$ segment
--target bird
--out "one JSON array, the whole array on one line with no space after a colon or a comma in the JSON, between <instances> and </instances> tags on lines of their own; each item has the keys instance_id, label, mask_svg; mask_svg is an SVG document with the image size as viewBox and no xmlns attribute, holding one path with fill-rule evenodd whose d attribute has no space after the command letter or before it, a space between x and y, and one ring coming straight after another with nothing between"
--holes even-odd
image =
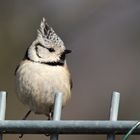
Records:
<instances>
[{"instance_id":1,"label":"bird","mask_svg":"<svg viewBox=\"0 0 140 140\"><path fill-rule=\"evenodd\" d=\"M66 48L63 41L61 39L56 33L53 29L53 28L48 25L45 18L44 17L40 24L40 28L37 31L37 36L35 40L33 42L27 49L24 57L17 67L15 71L15 79L16 91L18 99L26 106L30 109L29 110L23 119L26 119L28 115L32 112L36 114L43 114L47 116L49 121L52 118L54 105L54 101L55 93L58 92L62 92L63 94L62 104L62 108L65 106L71 97L72 83L70 71L67 64L66 59L66 55L72 52L70 51L72 50L66 49Z\"/></svg>"}]
</instances>

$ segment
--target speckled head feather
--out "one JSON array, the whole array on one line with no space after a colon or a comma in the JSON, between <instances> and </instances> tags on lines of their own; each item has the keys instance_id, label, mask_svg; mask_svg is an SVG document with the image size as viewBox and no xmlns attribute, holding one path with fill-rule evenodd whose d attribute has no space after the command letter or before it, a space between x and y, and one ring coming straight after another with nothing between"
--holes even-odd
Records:
<instances>
[{"instance_id":1,"label":"speckled head feather","mask_svg":"<svg viewBox=\"0 0 140 140\"><path fill-rule=\"evenodd\" d=\"M44 39L43 40L47 42L54 43L56 45L62 47L60 46L64 46L64 44L62 40L60 38L55 32L52 27L50 27L46 21L46 20L44 17L42 21L41 20L40 29L38 31L38 38L42 39L40 38Z\"/></svg>"}]
</instances>

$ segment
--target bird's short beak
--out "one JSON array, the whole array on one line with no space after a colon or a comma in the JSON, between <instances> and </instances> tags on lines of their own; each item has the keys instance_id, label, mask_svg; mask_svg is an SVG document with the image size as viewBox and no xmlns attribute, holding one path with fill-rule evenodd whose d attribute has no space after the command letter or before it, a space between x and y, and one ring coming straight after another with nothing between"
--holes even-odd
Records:
<instances>
[{"instance_id":1,"label":"bird's short beak","mask_svg":"<svg viewBox=\"0 0 140 140\"><path fill-rule=\"evenodd\" d=\"M66 54L68 54L72 52L71 50L67 50L66 48L65 53Z\"/></svg>"}]
</instances>

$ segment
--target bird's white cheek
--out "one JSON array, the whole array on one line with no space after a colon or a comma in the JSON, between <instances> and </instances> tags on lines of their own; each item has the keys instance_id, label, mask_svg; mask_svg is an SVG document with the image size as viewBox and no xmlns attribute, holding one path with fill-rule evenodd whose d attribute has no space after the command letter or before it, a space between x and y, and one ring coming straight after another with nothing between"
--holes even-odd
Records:
<instances>
[{"instance_id":1,"label":"bird's white cheek","mask_svg":"<svg viewBox=\"0 0 140 140\"><path fill-rule=\"evenodd\" d=\"M38 51L37 52L40 57L44 59L48 59L47 58L50 54L47 49L40 47L38 47Z\"/></svg>"}]
</instances>

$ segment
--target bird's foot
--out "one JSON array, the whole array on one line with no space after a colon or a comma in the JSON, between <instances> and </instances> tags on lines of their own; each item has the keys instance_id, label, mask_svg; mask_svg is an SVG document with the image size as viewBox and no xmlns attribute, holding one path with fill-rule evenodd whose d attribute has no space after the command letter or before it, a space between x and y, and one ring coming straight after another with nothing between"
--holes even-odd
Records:
<instances>
[{"instance_id":1,"label":"bird's foot","mask_svg":"<svg viewBox=\"0 0 140 140\"><path fill-rule=\"evenodd\" d=\"M26 120L29 115L31 112L31 110L29 110L22 119L22 120ZM22 134L18 137L21 138L22 138L24 134Z\"/></svg>"},{"instance_id":2,"label":"bird's foot","mask_svg":"<svg viewBox=\"0 0 140 140\"><path fill-rule=\"evenodd\" d=\"M20 134L19 138L22 138L24 134Z\"/></svg>"}]
</instances>

